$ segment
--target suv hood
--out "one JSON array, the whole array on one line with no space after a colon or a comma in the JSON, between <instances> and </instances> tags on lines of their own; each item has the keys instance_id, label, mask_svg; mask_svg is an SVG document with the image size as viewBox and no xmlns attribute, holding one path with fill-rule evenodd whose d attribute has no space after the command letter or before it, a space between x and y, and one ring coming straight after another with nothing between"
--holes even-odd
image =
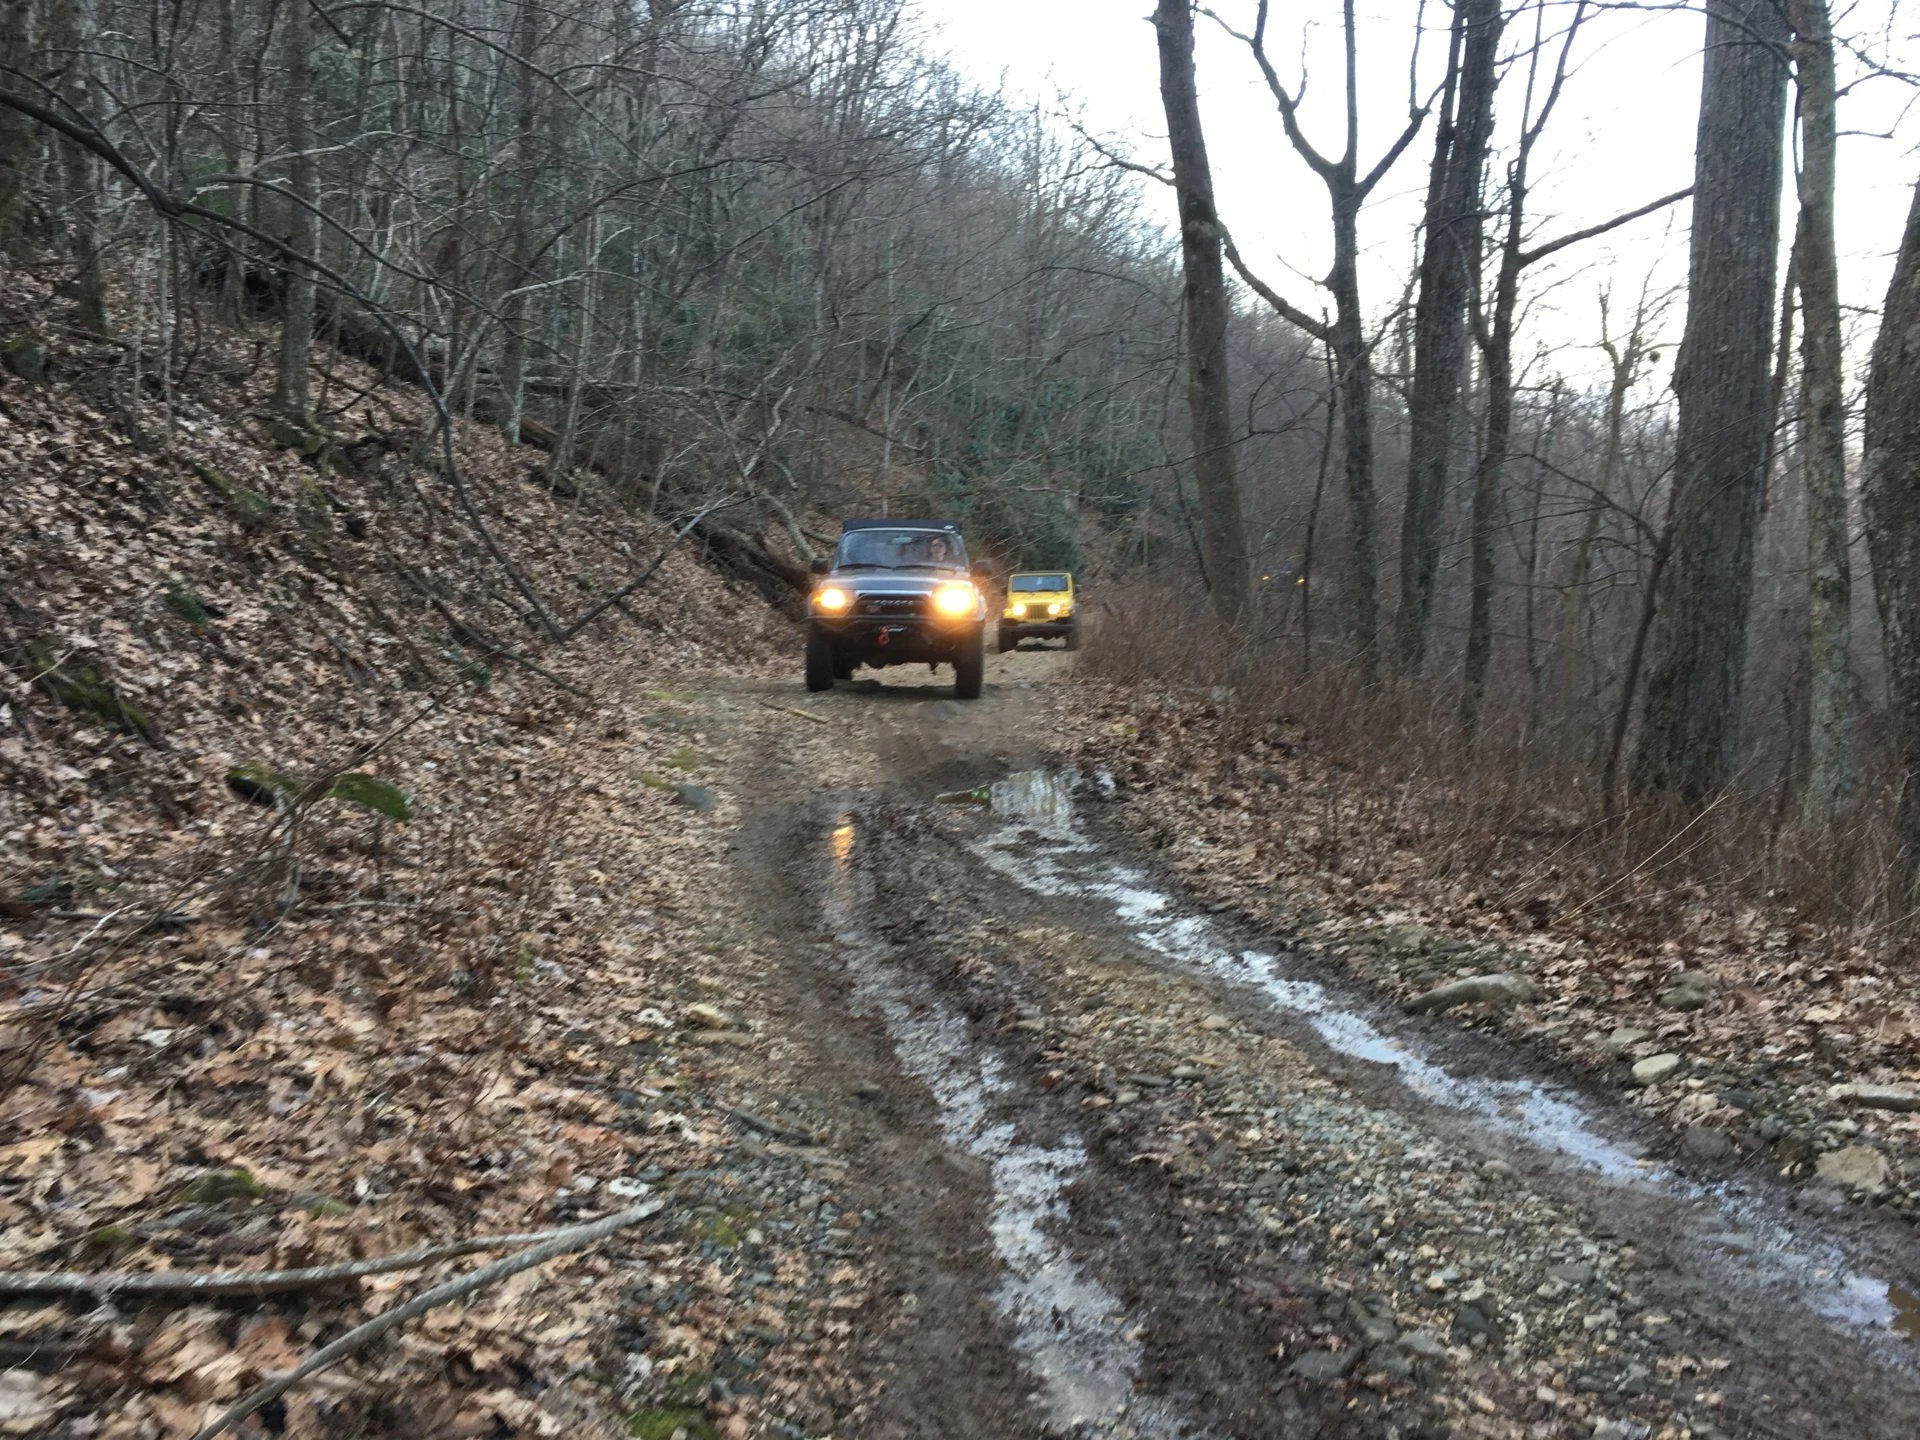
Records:
<instances>
[{"instance_id":1,"label":"suv hood","mask_svg":"<svg viewBox=\"0 0 1920 1440\"><path fill-rule=\"evenodd\" d=\"M957 572L902 573L895 572L836 571L829 574L822 583L831 583L861 595L928 595L942 585L969 582L970 576Z\"/></svg>"}]
</instances>

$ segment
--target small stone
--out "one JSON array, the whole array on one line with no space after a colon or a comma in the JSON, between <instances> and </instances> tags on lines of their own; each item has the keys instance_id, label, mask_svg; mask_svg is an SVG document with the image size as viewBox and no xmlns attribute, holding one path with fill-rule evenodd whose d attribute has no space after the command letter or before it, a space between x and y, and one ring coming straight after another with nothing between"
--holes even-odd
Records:
<instances>
[{"instance_id":1,"label":"small stone","mask_svg":"<svg viewBox=\"0 0 1920 1440\"><path fill-rule=\"evenodd\" d=\"M1201 1029L1209 1031L1221 1031L1227 1029L1231 1022L1227 1017L1217 1014L1210 1014L1201 1021Z\"/></svg>"},{"instance_id":2,"label":"small stone","mask_svg":"<svg viewBox=\"0 0 1920 1440\"><path fill-rule=\"evenodd\" d=\"M736 1022L727 1014L711 1004L697 1003L687 1006L683 1013L686 1022L696 1028L719 1031L733 1029Z\"/></svg>"},{"instance_id":3,"label":"small stone","mask_svg":"<svg viewBox=\"0 0 1920 1440\"><path fill-rule=\"evenodd\" d=\"M1660 996L1660 1003L1664 1008L1679 1011L1692 1011L1704 1008L1712 999L1717 990L1717 983L1712 976L1704 972L1681 972Z\"/></svg>"},{"instance_id":4,"label":"small stone","mask_svg":"<svg viewBox=\"0 0 1920 1440\"><path fill-rule=\"evenodd\" d=\"M1482 1335L1490 1340L1501 1338L1502 1328L1477 1305L1463 1305L1455 1315L1454 1336L1456 1340Z\"/></svg>"},{"instance_id":5,"label":"small stone","mask_svg":"<svg viewBox=\"0 0 1920 1440\"><path fill-rule=\"evenodd\" d=\"M1887 1191L1889 1179L1889 1166L1885 1156L1870 1146L1852 1145L1822 1155L1817 1164L1817 1173L1823 1179L1870 1196L1877 1196Z\"/></svg>"},{"instance_id":6,"label":"small stone","mask_svg":"<svg viewBox=\"0 0 1920 1440\"><path fill-rule=\"evenodd\" d=\"M1530 1002L1538 997L1538 988L1527 976L1507 973L1496 973L1464 978L1438 986L1409 1001L1406 1007L1410 1013L1421 1014L1448 1009L1461 1004L1485 1003L1503 1006Z\"/></svg>"},{"instance_id":7,"label":"small stone","mask_svg":"<svg viewBox=\"0 0 1920 1440\"><path fill-rule=\"evenodd\" d=\"M1615 1029L1603 1043L1605 1048L1616 1054L1621 1054L1651 1037L1652 1031L1639 1028L1623 1026Z\"/></svg>"},{"instance_id":8,"label":"small stone","mask_svg":"<svg viewBox=\"0 0 1920 1440\"><path fill-rule=\"evenodd\" d=\"M1400 1337L1397 1343L1404 1351L1422 1360L1439 1361L1446 1359L1448 1355L1447 1347L1436 1336L1426 1331L1414 1331Z\"/></svg>"},{"instance_id":9,"label":"small stone","mask_svg":"<svg viewBox=\"0 0 1920 1440\"><path fill-rule=\"evenodd\" d=\"M1869 1108L1903 1112L1920 1112L1920 1091L1899 1086L1853 1083L1831 1086L1827 1092L1829 1099Z\"/></svg>"},{"instance_id":10,"label":"small stone","mask_svg":"<svg viewBox=\"0 0 1920 1440\"><path fill-rule=\"evenodd\" d=\"M1547 1272L1550 1278L1563 1284L1580 1287L1584 1287L1592 1283L1596 1275L1595 1266L1580 1261L1552 1266Z\"/></svg>"},{"instance_id":11,"label":"small stone","mask_svg":"<svg viewBox=\"0 0 1920 1440\"><path fill-rule=\"evenodd\" d=\"M702 814L711 813L716 807L717 801L712 791L706 787L689 784L674 784L675 802Z\"/></svg>"},{"instance_id":12,"label":"small stone","mask_svg":"<svg viewBox=\"0 0 1920 1440\"><path fill-rule=\"evenodd\" d=\"M1381 1345L1369 1352L1366 1367L1369 1373L1383 1373L1393 1379L1404 1380L1411 1377L1414 1367L1412 1359L1401 1350L1391 1345Z\"/></svg>"},{"instance_id":13,"label":"small stone","mask_svg":"<svg viewBox=\"0 0 1920 1440\"><path fill-rule=\"evenodd\" d=\"M1718 1098L1721 1104L1745 1112L1750 1112L1758 1107L1758 1099L1752 1092L1740 1089L1730 1089L1719 1093Z\"/></svg>"},{"instance_id":14,"label":"small stone","mask_svg":"<svg viewBox=\"0 0 1920 1440\"><path fill-rule=\"evenodd\" d=\"M1170 1078L1176 1081L1194 1081L1204 1079L1206 1072L1201 1068L1196 1066L1183 1064L1175 1066L1169 1071Z\"/></svg>"},{"instance_id":15,"label":"small stone","mask_svg":"<svg viewBox=\"0 0 1920 1440\"><path fill-rule=\"evenodd\" d=\"M1342 1378L1350 1372L1357 1357L1357 1351L1350 1349L1344 1351L1314 1350L1302 1354L1289 1365L1288 1373L1299 1378L1320 1383L1328 1383Z\"/></svg>"},{"instance_id":16,"label":"small stone","mask_svg":"<svg viewBox=\"0 0 1920 1440\"><path fill-rule=\"evenodd\" d=\"M1674 1074L1682 1065L1682 1057L1674 1053L1663 1053L1639 1061L1632 1067L1632 1078L1635 1084L1645 1086L1656 1084Z\"/></svg>"},{"instance_id":17,"label":"small stone","mask_svg":"<svg viewBox=\"0 0 1920 1440\"><path fill-rule=\"evenodd\" d=\"M1377 1346L1389 1344L1398 1337L1398 1326L1390 1317L1369 1315L1360 1322L1361 1332L1370 1343Z\"/></svg>"},{"instance_id":18,"label":"small stone","mask_svg":"<svg viewBox=\"0 0 1920 1440\"><path fill-rule=\"evenodd\" d=\"M1682 1153L1689 1158L1700 1161L1715 1162L1724 1161L1733 1154L1732 1140L1720 1131L1707 1126L1688 1126L1682 1140Z\"/></svg>"}]
</instances>

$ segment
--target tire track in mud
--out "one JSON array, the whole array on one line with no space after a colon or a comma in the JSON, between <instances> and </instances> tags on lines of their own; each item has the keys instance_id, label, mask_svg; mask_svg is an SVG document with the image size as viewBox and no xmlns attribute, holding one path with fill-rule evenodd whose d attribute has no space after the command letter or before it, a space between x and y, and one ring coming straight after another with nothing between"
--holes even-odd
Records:
<instances>
[{"instance_id":1,"label":"tire track in mud","mask_svg":"<svg viewBox=\"0 0 1920 1440\"><path fill-rule=\"evenodd\" d=\"M1148 943L1108 896L1036 893L982 853L1002 822L923 803L934 789L976 784L1038 759L1018 741L1035 706L1008 705L1019 724L994 726L990 711L887 697L867 709L850 695L845 726L792 747L756 742L758 807L743 830L743 898L785 956L791 1030L805 1037L826 1088L849 1096L834 1122L866 1202L889 1218L870 1238L894 1276L897 1304L862 1315L879 1435L1406 1437L1903 1437L1920 1432L1913 1377L1799 1308L1723 1292L1721 1266L1671 1252L1690 1244L1686 1198L1628 1208L1575 1162L1544 1160L1521 1124L1449 1112L1371 1056L1343 1057L1324 993L1287 1013L1259 988L1286 976L1225 973ZM1222 1064L1202 1080L1165 1083L1182 1056L1212 1048ZM1189 941L1211 923L1167 900ZM1080 1025L1095 1006L1127 1023ZM1431 1201L1448 1215L1394 1214ZM815 773L835 789L803 800ZM1471 1310L1492 1334L1462 1329ZM1363 1207L1389 1206L1379 1227Z\"/></svg>"}]
</instances>

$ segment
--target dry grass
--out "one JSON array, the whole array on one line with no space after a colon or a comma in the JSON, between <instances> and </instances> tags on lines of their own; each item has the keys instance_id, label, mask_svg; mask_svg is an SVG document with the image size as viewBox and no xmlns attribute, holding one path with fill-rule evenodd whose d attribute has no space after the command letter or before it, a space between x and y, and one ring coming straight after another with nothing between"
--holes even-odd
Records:
<instances>
[{"instance_id":1,"label":"dry grass","mask_svg":"<svg viewBox=\"0 0 1920 1440\"><path fill-rule=\"evenodd\" d=\"M1907 943L1913 917L1895 901L1891 868L1896 782L1885 754L1864 753L1860 799L1844 824L1819 824L1803 819L1791 788L1745 776L1697 816L1623 799L1610 815L1593 747L1567 740L1597 727L1568 722L1529 726L1523 707L1492 693L1477 736L1469 738L1459 725L1457 678L1363 682L1353 665L1322 662L1304 675L1297 634L1230 643L1213 623L1198 593L1143 584L1111 587L1080 658L1081 674L1131 687L1199 691L1224 701L1224 743L1244 752L1280 734L1326 767L1318 801L1340 867L1361 882L1400 849L1420 852L1435 878L1471 887L1501 909L1573 904L1598 919L1633 911L1640 927L1673 922L1688 906L1775 908L1848 942Z\"/></svg>"}]
</instances>

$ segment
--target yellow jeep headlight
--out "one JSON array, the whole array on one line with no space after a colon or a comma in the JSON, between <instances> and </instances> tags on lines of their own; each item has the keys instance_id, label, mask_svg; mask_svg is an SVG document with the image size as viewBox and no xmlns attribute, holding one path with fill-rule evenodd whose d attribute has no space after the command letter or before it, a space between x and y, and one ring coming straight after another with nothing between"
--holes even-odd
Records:
<instances>
[{"instance_id":1,"label":"yellow jeep headlight","mask_svg":"<svg viewBox=\"0 0 1920 1440\"><path fill-rule=\"evenodd\" d=\"M973 586L965 584L949 584L937 588L933 594L934 609L944 617L955 618L971 614L977 601L977 592Z\"/></svg>"},{"instance_id":2,"label":"yellow jeep headlight","mask_svg":"<svg viewBox=\"0 0 1920 1440\"><path fill-rule=\"evenodd\" d=\"M1024 603L1016 603L1009 606L1008 614L1016 618L1022 618L1026 615L1028 606Z\"/></svg>"},{"instance_id":3,"label":"yellow jeep headlight","mask_svg":"<svg viewBox=\"0 0 1920 1440\"><path fill-rule=\"evenodd\" d=\"M823 612L838 613L848 609L852 599L848 592L837 586L826 586L816 592L813 598L815 607Z\"/></svg>"},{"instance_id":4,"label":"yellow jeep headlight","mask_svg":"<svg viewBox=\"0 0 1920 1440\"><path fill-rule=\"evenodd\" d=\"M1055 602L1047 605L1047 614L1050 616L1057 616L1062 613L1063 607L1060 603Z\"/></svg>"}]
</instances>

